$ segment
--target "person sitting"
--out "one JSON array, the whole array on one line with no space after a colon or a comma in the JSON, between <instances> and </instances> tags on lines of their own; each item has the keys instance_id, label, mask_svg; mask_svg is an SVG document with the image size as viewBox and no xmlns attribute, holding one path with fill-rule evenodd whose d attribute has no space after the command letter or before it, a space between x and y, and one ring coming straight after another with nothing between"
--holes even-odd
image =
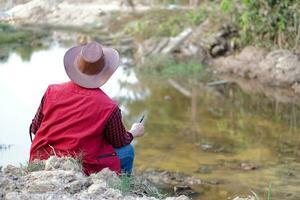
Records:
<instances>
[{"instance_id":1,"label":"person sitting","mask_svg":"<svg viewBox=\"0 0 300 200\"><path fill-rule=\"evenodd\" d=\"M94 41L84 45L76 46L69 49L64 56L64 68L71 81L65 83L49 85L42 99L41 103L33 120L30 126L30 133L35 135L31 145L29 163L36 159L44 160L53 155L58 156L72 156L80 159L85 173L86 174L96 173L107 167L112 170L118 173L124 172L131 175L134 157L134 149L131 143L134 138L144 135L144 127L143 123L134 123L129 131L126 130L122 122L121 112L116 102L106 95L99 87L106 83L119 66L119 54L115 49L106 47Z\"/></svg>"}]
</instances>

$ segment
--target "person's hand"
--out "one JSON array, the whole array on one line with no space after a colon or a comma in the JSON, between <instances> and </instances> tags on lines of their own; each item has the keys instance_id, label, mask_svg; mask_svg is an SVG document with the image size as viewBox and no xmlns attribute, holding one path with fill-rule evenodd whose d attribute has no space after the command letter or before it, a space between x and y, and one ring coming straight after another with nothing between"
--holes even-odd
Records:
<instances>
[{"instance_id":1,"label":"person's hand","mask_svg":"<svg viewBox=\"0 0 300 200\"><path fill-rule=\"evenodd\" d=\"M144 124L142 123L134 123L131 128L129 132L134 136L132 137L139 137L144 135Z\"/></svg>"}]
</instances>

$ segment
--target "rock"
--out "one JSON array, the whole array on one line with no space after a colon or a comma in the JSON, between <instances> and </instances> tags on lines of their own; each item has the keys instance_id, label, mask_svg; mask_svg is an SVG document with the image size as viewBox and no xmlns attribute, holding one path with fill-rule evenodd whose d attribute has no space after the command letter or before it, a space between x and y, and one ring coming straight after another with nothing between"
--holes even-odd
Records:
<instances>
[{"instance_id":1,"label":"rock","mask_svg":"<svg viewBox=\"0 0 300 200\"><path fill-rule=\"evenodd\" d=\"M6 166L3 170L4 174L5 175L11 179L14 180L18 180L20 176L22 176L26 174L27 174L27 172L26 168L22 167L17 167L10 165Z\"/></svg>"},{"instance_id":2,"label":"rock","mask_svg":"<svg viewBox=\"0 0 300 200\"><path fill-rule=\"evenodd\" d=\"M9 9L14 6L17 5L26 3L31 0L0 0L0 10L5 10Z\"/></svg>"},{"instance_id":3,"label":"rock","mask_svg":"<svg viewBox=\"0 0 300 200\"><path fill-rule=\"evenodd\" d=\"M21 22L27 24L31 24L38 25L36 24L44 25L44 24L56 26L65 26L66 24L69 26L86 26L92 24L96 27L100 27L102 24L100 24L102 15L99 15L102 11L97 4L93 7L84 4L80 6L75 4L76 3L61 1L63 0L32 0L25 4L18 5L14 7L7 12L10 15L12 19L16 19ZM95 23L98 21L100 23Z\"/></svg>"},{"instance_id":4,"label":"rock","mask_svg":"<svg viewBox=\"0 0 300 200\"><path fill-rule=\"evenodd\" d=\"M168 95L165 95L164 98L164 100L168 101L172 100L172 97Z\"/></svg>"},{"instance_id":5,"label":"rock","mask_svg":"<svg viewBox=\"0 0 300 200\"><path fill-rule=\"evenodd\" d=\"M71 195L65 194L57 194L51 193L41 194L23 193L15 192L11 192L6 194L6 200L33 200L50 199L71 199L69 200L74 199Z\"/></svg>"},{"instance_id":6,"label":"rock","mask_svg":"<svg viewBox=\"0 0 300 200\"><path fill-rule=\"evenodd\" d=\"M145 178L156 185L169 186L173 187L176 186L191 186L198 185L202 184L202 181L199 179L195 177L186 175L181 173L173 173L168 171L162 170L153 170L149 169L149 170L140 173L139 175Z\"/></svg>"},{"instance_id":7,"label":"rock","mask_svg":"<svg viewBox=\"0 0 300 200\"><path fill-rule=\"evenodd\" d=\"M189 198L187 196L183 195L182 195L178 197L168 197L164 200L189 200Z\"/></svg>"},{"instance_id":8,"label":"rock","mask_svg":"<svg viewBox=\"0 0 300 200\"><path fill-rule=\"evenodd\" d=\"M109 199L121 199L122 195L121 191L119 190L114 189L110 188L109 188L104 192L104 196L105 196Z\"/></svg>"},{"instance_id":9,"label":"rock","mask_svg":"<svg viewBox=\"0 0 300 200\"><path fill-rule=\"evenodd\" d=\"M200 146L203 151L212 152L216 153L223 152L225 151L224 147L221 147L209 144L201 144Z\"/></svg>"},{"instance_id":10,"label":"rock","mask_svg":"<svg viewBox=\"0 0 300 200\"><path fill-rule=\"evenodd\" d=\"M212 169L208 166L201 166L200 168L195 171L195 173L208 174L212 172Z\"/></svg>"},{"instance_id":11,"label":"rock","mask_svg":"<svg viewBox=\"0 0 300 200\"><path fill-rule=\"evenodd\" d=\"M103 182L102 184L98 183L93 184L88 188L87 193L90 194L103 194L104 190L105 192L106 184Z\"/></svg>"},{"instance_id":12,"label":"rock","mask_svg":"<svg viewBox=\"0 0 300 200\"><path fill-rule=\"evenodd\" d=\"M236 197L232 200L255 200L255 197L253 196L250 196L246 197Z\"/></svg>"},{"instance_id":13,"label":"rock","mask_svg":"<svg viewBox=\"0 0 300 200\"><path fill-rule=\"evenodd\" d=\"M157 200L156 198L143 196L141 197L134 193L125 195L119 190L111 187L111 183L120 181L118 176L107 168L98 173L86 176L82 173L81 168L75 159L70 157L64 157L60 158L54 157L50 157L46 162L45 160L46 165L45 170L35 171L34 172L28 171L24 174L22 174L24 169L11 166L6 167L3 172L0 170L0 199L15 200L29 200L52 199L61 199L76 200L80 199L84 200L99 199L119 200L123 199L134 200ZM182 196L170 198L176 200L188 199Z\"/></svg>"},{"instance_id":14,"label":"rock","mask_svg":"<svg viewBox=\"0 0 300 200\"><path fill-rule=\"evenodd\" d=\"M212 185L217 185L225 183L221 180L214 179L214 180L205 181L205 183Z\"/></svg>"},{"instance_id":15,"label":"rock","mask_svg":"<svg viewBox=\"0 0 300 200\"><path fill-rule=\"evenodd\" d=\"M74 171L54 170L56 171L42 171L34 172L24 177L27 191L34 193L53 192L58 191L62 191L66 190L67 191L72 192L76 190L76 187L85 188L88 184L89 186L89 181L82 173L78 173Z\"/></svg>"},{"instance_id":16,"label":"rock","mask_svg":"<svg viewBox=\"0 0 300 200\"><path fill-rule=\"evenodd\" d=\"M184 195L189 196L197 194L198 193L189 186L182 185L184 186L174 186L174 188L173 189L176 196L179 195Z\"/></svg>"},{"instance_id":17,"label":"rock","mask_svg":"<svg viewBox=\"0 0 300 200\"><path fill-rule=\"evenodd\" d=\"M245 171L255 170L259 168L259 166L251 163L247 163L243 162L240 164L240 168Z\"/></svg>"},{"instance_id":18,"label":"rock","mask_svg":"<svg viewBox=\"0 0 300 200\"><path fill-rule=\"evenodd\" d=\"M227 48L226 44L220 43L222 44L218 44L213 46L212 47L210 51L210 54L214 57L221 56L219 55L224 55L227 50Z\"/></svg>"},{"instance_id":19,"label":"rock","mask_svg":"<svg viewBox=\"0 0 300 200\"><path fill-rule=\"evenodd\" d=\"M293 91L297 94L299 95L300 93L300 84L297 82L293 84L292 87Z\"/></svg>"},{"instance_id":20,"label":"rock","mask_svg":"<svg viewBox=\"0 0 300 200\"><path fill-rule=\"evenodd\" d=\"M122 14L131 12L131 10L126 7L121 6L118 0L100 0L102 1L94 0L87 0L83 1L71 0L26 0L30 1L21 5L16 6L7 11L7 12L14 23L17 23L33 25L48 25L56 27L59 26L65 27L66 26L75 27L79 27L80 29L93 27L94 28L99 28L106 29L109 22L113 19L115 20L114 13L122 12ZM151 8L148 6L141 6L140 4L136 6L137 10L142 11Z\"/></svg>"},{"instance_id":21,"label":"rock","mask_svg":"<svg viewBox=\"0 0 300 200\"><path fill-rule=\"evenodd\" d=\"M104 169L99 172L95 174L91 174L90 177L92 181L92 182L97 183L102 183L102 180L105 180L107 182L115 182L119 181L119 179L116 173L112 171L107 168Z\"/></svg>"},{"instance_id":22,"label":"rock","mask_svg":"<svg viewBox=\"0 0 300 200\"><path fill-rule=\"evenodd\" d=\"M277 50L269 53L262 62L259 63L259 66L257 72L258 79L269 84L273 86L290 86L294 83L296 82L300 82L300 61L299 56L298 56L287 50Z\"/></svg>"}]
</instances>

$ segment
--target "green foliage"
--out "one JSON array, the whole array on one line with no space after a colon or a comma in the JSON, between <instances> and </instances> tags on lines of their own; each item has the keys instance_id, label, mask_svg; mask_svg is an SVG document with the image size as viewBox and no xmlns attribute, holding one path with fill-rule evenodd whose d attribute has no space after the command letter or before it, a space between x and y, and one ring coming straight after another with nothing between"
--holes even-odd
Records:
<instances>
[{"instance_id":1,"label":"green foliage","mask_svg":"<svg viewBox=\"0 0 300 200\"><path fill-rule=\"evenodd\" d=\"M141 18L126 25L124 29L127 33L139 38L146 39L153 37L166 37L175 36L179 34L186 27L199 25L205 18L206 14L203 9L199 9L195 10L186 11L182 10L152 10L144 14Z\"/></svg>"},{"instance_id":2,"label":"green foliage","mask_svg":"<svg viewBox=\"0 0 300 200\"><path fill-rule=\"evenodd\" d=\"M198 25L202 22L203 22L207 15L207 13L204 8L199 7L197 10L188 11L186 15L186 16L188 19L191 25Z\"/></svg>"},{"instance_id":3,"label":"green foliage","mask_svg":"<svg viewBox=\"0 0 300 200\"><path fill-rule=\"evenodd\" d=\"M155 75L158 74L165 77L172 78L184 78L201 79L205 74L205 66L197 61L195 60L190 60L187 62L178 62L176 61L172 58L166 55L161 54L163 55L154 55L150 56L145 60L143 66L141 67L149 73L147 74L151 74Z\"/></svg>"},{"instance_id":4,"label":"green foliage","mask_svg":"<svg viewBox=\"0 0 300 200\"><path fill-rule=\"evenodd\" d=\"M34 40L39 38L44 37L48 35L46 32L35 32L31 30L27 29L20 28L16 28L7 24L3 23L0 23L0 45L3 44L20 43L24 43L29 42L29 43Z\"/></svg>"},{"instance_id":5,"label":"green foliage","mask_svg":"<svg viewBox=\"0 0 300 200\"><path fill-rule=\"evenodd\" d=\"M34 161L29 163L28 161L26 164L27 165L21 165L21 168L28 172L40 171L45 169L45 162L40 160L34 160Z\"/></svg>"},{"instance_id":6,"label":"green foliage","mask_svg":"<svg viewBox=\"0 0 300 200\"><path fill-rule=\"evenodd\" d=\"M232 10L232 5L230 1L231 0L222 0L220 5L221 9L221 11L226 12L228 12Z\"/></svg>"},{"instance_id":7,"label":"green foliage","mask_svg":"<svg viewBox=\"0 0 300 200\"><path fill-rule=\"evenodd\" d=\"M263 46L270 46L270 40L271 42L271 46L274 44L278 45L281 48L291 48L295 47L298 43L300 35L300 5L294 0L241 0L242 10L239 12L237 12L236 23L240 25L242 31L241 32L242 40L246 46L246 44L259 44ZM222 1L229 3L227 0Z\"/></svg>"},{"instance_id":8,"label":"green foliage","mask_svg":"<svg viewBox=\"0 0 300 200\"><path fill-rule=\"evenodd\" d=\"M270 182L268 189L268 190L265 194L264 192L264 196L263 200L271 200L271 195L272 185ZM260 200L259 195L253 191L250 192L254 195L255 199L256 200Z\"/></svg>"},{"instance_id":9,"label":"green foliage","mask_svg":"<svg viewBox=\"0 0 300 200\"><path fill-rule=\"evenodd\" d=\"M10 32L9 34L5 31L1 31L0 34L0 44L4 44L17 42L21 42L26 40L26 39L31 37L31 33L26 31L18 31Z\"/></svg>"},{"instance_id":10,"label":"green foliage","mask_svg":"<svg viewBox=\"0 0 300 200\"><path fill-rule=\"evenodd\" d=\"M178 9L174 10L160 9L148 11L139 16L137 20L132 21L125 26L124 31L133 36L142 39L146 39L154 37L165 37L176 36L187 27L191 27L199 25L208 17L215 24L221 26L222 24L232 22L239 27L240 38L240 42L242 46L250 45L261 46L269 48L277 47L282 48L295 49L299 46L300 38L300 4L295 0L221 0L203 3L196 9L184 10ZM185 4L189 2L165 1L160 1L157 3L167 4L171 3L178 4Z\"/></svg>"},{"instance_id":11,"label":"green foliage","mask_svg":"<svg viewBox=\"0 0 300 200\"><path fill-rule=\"evenodd\" d=\"M11 29L11 26L7 25L9 24L3 23L0 22L0 31L6 31Z\"/></svg>"},{"instance_id":12,"label":"green foliage","mask_svg":"<svg viewBox=\"0 0 300 200\"><path fill-rule=\"evenodd\" d=\"M162 4L170 4L181 5L185 5L189 3L189 0L156 0L155 3Z\"/></svg>"},{"instance_id":13,"label":"green foliage","mask_svg":"<svg viewBox=\"0 0 300 200\"><path fill-rule=\"evenodd\" d=\"M145 179L138 177L132 176L128 176L127 174L123 174L119 177L119 181L110 182L108 183L111 188L117 189L121 191L123 195L130 195L147 196L151 197L160 198L158 199L165 197L155 186Z\"/></svg>"},{"instance_id":14,"label":"green foliage","mask_svg":"<svg viewBox=\"0 0 300 200\"><path fill-rule=\"evenodd\" d=\"M192 60L186 63L178 63L173 60L172 62L168 63L162 68L161 73L170 76L184 76L182 77L195 76L200 75L204 70L204 65L195 61L196 60Z\"/></svg>"}]
</instances>

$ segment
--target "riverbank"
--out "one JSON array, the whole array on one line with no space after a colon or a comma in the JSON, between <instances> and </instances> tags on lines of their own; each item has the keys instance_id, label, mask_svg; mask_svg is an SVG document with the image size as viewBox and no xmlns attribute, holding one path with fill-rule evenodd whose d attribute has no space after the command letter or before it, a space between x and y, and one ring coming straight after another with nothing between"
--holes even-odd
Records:
<instances>
[{"instance_id":1,"label":"riverbank","mask_svg":"<svg viewBox=\"0 0 300 200\"><path fill-rule=\"evenodd\" d=\"M140 66L148 60L161 55L167 55L174 61L170 63L184 63L190 60L199 64L194 66L206 65L222 77L231 77L226 81L233 81L241 79L256 81L263 88L285 90L290 92L288 98L300 97L300 48L297 40L292 46L280 45L277 40L271 45L271 37L265 39L268 45L261 43L254 43L258 46L246 46L257 40L252 36L252 41L246 41L244 28L250 28L249 23L239 27L232 12L234 5L227 2L219 6L214 3L202 3L196 8L180 5L168 4L164 5L135 1L134 6L116 1L91 0L87 2L75 1L59 1L32 0L25 4L17 5L6 11L2 21L12 24L47 27L55 27L61 29L68 29L80 32L74 39L79 43L84 43L91 40L96 40L119 49L122 53L134 58L134 64ZM247 5L238 9L237 15L249 11ZM68 31L69 35L61 33L55 36L59 38L70 37L72 31ZM190 70L194 74L200 74L202 70L198 71ZM163 62L158 64L164 67L169 64ZM285 47L290 47L290 49L279 49ZM292 33L297 35L297 30ZM282 33L279 36L283 39ZM294 37L299 38L299 34Z\"/></svg>"},{"instance_id":2,"label":"riverbank","mask_svg":"<svg viewBox=\"0 0 300 200\"><path fill-rule=\"evenodd\" d=\"M118 199L137 200L155 200L159 199L172 200L187 200L188 198L184 196L174 197L163 197L154 186L141 180L138 185L135 181L134 187L131 186L133 182L127 182L131 179L119 177L113 172L107 169L105 169L98 173L87 177L82 172L81 166L78 161L72 158L63 158L51 157L46 161L37 161L27 166L20 167L8 166L0 171L0 195L1 199L9 200L18 199L100 199L110 199L114 200Z\"/></svg>"},{"instance_id":3,"label":"riverbank","mask_svg":"<svg viewBox=\"0 0 300 200\"><path fill-rule=\"evenodd\" d=\"M93 174L88 177L83 174L82 167L76 159L65 157L60 158L56 157L51 157L45 161L36 160L26 166L17 167L10 165L0 170L0 197L5 200L26 199L36 200L41 199L80 199L84 200L93 199L109 199L114 200L118 199L135 200L157 200L161 199L168 200L189 200L187 196L182 195L175 197L165 197L149 180L153 181L157 184L162 184L180 182L184 180L185 184L199 184L199 181L192 178L185 178L182 176L177 176L168 180L173 175L163 172L153 172L136 177L118 176L113 172L106 168L96 174ZM251 200L255 198L250 196L246 198L235 197L234 200ZM187 187L182 186L175 189L179 192L183 190L187 190ZM149 177L147 179L141 177ZM159 183L154 180L159 180Z\"/></svg>"}]
</instances>

